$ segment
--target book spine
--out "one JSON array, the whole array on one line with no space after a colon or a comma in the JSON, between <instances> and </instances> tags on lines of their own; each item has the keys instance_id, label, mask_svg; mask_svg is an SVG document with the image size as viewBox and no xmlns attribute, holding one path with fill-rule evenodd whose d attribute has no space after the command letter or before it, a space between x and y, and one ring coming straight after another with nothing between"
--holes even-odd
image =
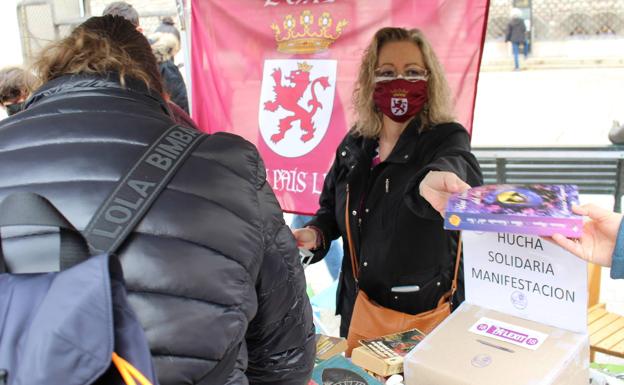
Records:
<instances>
[{"instance_id":1,"label":"book spine","mask_svg":"<svg viewBox=\"0 0 624 385\"><path fill-rule=\"evenodd\" d=\"M382 376L388 376L394 374L401 373L403 370L403 358L399 356L386 359L382 359L376 356L366 347L360 347L353 350L351 359L353 364Z\"/></svg>"},{"instance_id":2,"label":"book spine","mask_svg":"<svg viewBox=\"0 0 624 385\"><path fill-rule=\"evenodd\" d=\"M543 217L531 216L506 215L492 214L472 214L453 212L449 212L446 216L444 227L449 230L460 230L483 231L502 232L549 236L555 233L559 233L565 236L574 237L580 236L582 232L582 219L570 218Z\"/></svg>"}]
</instances>

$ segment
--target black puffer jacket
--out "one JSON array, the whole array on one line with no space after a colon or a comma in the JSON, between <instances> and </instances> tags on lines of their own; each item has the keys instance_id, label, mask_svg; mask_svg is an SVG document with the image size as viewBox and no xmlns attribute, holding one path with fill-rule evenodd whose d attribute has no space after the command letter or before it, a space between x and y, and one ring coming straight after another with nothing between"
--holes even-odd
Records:
<instances>
[{"instance_id":1,"label":"black puffer jacket","mask_svg":"<svg viewBox=\"0 0 624 385\"><path fill-rule=\"evenodd\" d=\"M216 134L203 139L120 251L131 304L145 329L161 384L212 384L217 374L213 369L231 346L238 351L237 368L230 373L228 384L307 384L314 357L314 333L310 306L305 290L305 281L294 240L283 220L281 210L265 178L265 168L254 146L239 137L228 134ZM151 142L172 124L161 99L146 92L143 85L130 82L124 90L113 77L74 76L57 79L44 86L33 95L25 111L0 123L0 199L13 191L32 191L47 197L79 229L83 229L113 187ZM50 271L57 267L57 255L44 262L33 258L59 248L53 234L38 230L23 230L19 235L3 232L8 268L14 272Z\"/></svg>"}]
</instances>

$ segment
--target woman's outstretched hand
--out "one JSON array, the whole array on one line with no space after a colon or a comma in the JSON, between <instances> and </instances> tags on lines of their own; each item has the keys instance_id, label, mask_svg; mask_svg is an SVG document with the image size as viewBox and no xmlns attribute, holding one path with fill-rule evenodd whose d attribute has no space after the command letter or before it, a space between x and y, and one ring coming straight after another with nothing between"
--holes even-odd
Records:
<instances>
[{"instance_id":1,"label":"woman's outstretched hand","mask_svg":"<svg viewBox=\"0 0 624 385\"><path fill-rule=\"evenodd\" d=\"M468 184L462 180L455 174L451 172L441 171L430 171L421 182L419 188L420 195L431 204L431 206L443 216L449 199L453 194L465 191L471 187Z\"/></svg>"}]
</instances>

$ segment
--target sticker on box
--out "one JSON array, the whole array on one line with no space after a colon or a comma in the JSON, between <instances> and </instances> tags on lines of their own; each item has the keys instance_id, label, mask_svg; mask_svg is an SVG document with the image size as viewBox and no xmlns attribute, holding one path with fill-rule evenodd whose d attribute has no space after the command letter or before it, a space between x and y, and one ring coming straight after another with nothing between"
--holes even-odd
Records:
<instances>
[{"instance_id":1,"label":"sticker on box","mask_svg":"<svg viewBox=\"0 0 624 385\"><path fill-rule=\"evenodd\" d=\"M493 338L497 340L506 342L532 350L537 350L549 335L539 332L518 326L495 320L489 318L483 317L468 330L471 332L483 336Z\"/></svg>"}]
</instances>

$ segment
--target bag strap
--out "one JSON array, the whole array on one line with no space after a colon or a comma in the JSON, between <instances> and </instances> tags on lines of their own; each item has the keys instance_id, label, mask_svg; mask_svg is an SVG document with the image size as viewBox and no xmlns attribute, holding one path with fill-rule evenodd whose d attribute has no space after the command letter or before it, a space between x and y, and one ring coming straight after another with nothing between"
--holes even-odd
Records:
<instances>
[{"instance_id":1,"label":"bag strap","mask_svg":"<svg viewBox=\"0 0 624 385\"><path fill-rule=\"evenodd\" d=\"M199 131L181 126L177 125L171 127L160 136L144 153L119 183L99 209L85 230L86 237L90 245L95 251L113 253L120 247L135 227L145 215L151 206L198 144L207 136ZM235 367L241 345L230 347L222 358L210 372L218 374L210 376L213 384L224 384ZM121 374L125 372L130 381L141 374L130 366L123 364L123 360L118 359L116 365ZM114 214L126 214L121 217ZM147 383L143 381L142 385Z\"/></svg>"},{"instance_id":2,"label":"bag strap","mask_svg":"<svg viewBox=\"0 0 624 385\"><path fill-rule=\"evenodd\" d=\"M177 125L171 127L160 136L144 153L117 185L113 191L98 210L85 230L85 235L92 249L99 252L114 253L121 245L147 212L156 199L197 145L207 136L199 131L181 126ZM240 349L240 345L231 347L210 372L218 375L211 375L211 382L215 384L224 384L235 367ZM126 214L118 217L114 214Z\"/></svg>"},{"instance_id":3,"label":"bag strap","mask_svg":"<svg viewBox=\"0 0 624 385\"><path fill-rule=\"evenodd\" d=\"M211 383L218 385L225 384L232 372L235 368L237 361L238 355L241 349L241 345L233 345L229 349L221 359L210 372Z\"/></svg>"},{"instance_id":4,"label":"bag strap","mask_svg":"<svg viewBox=\"0 0 624 385\"><path fill-rule=\"evenodd\" d=\"M152 385L152 382L142 373L130 363L113 351L112 356L112 362L121 376L125 384L126 385L139 385ZM224 356L211 371L210 373L217 372L217 376L212 378L214 384L221 384L225 383L235 366L237 356L240 349L233 347L228 350ZM2 376L2 371L0 371L0 376ZM0 381L3 379L0 377Z\"/></svg>"},{"instance_id":5,"label":"bag strap","mask_svg":"<svg viewBox=\"0 0 624 385\"><path fill-rule=\"evenodd\" d=\"M87 259L89 255L87 243L78 230L56 209L52 203L42 196L29 192L16 192L6 197L0 204L0 227L17 226L43 226L60 228L60 270L64 270ZM7 273L7 269L0 239L0 273Z\"/></svg>"},{"instance_id":6,"label":"bag strap","mask_svg":"<svg viewBox=\"0 0 624 385\"><path fill-rule=\"evenodd\" d=\"M346 188L345 220L345 224L347 235L347 239L351 260L353 276L357 284L359 275L359 263L356 255L351 233L349 215L349 200L350 196L349 191L349 186L347 183ZM458 239L458 241L454 271L454 275L451 287L450 299L454 295L457 289L459 267L462 251L461 232Z\"/></svg>"},{"instance_id":7,"label":"bag strap","mask_svg":"<svg viewBox=\"0 0 624 385\"><path fill-rule=\"evenodd\" d=\"M164 189L197 145L206 135L196 130L177 125L173 125L154 141L120 181L105 201L99 208L83 233L94 253L115 253L145 215L156 199Z\"/></svg>"},{"instance_id":8,"label":"bag strap","mask_svg":"<svg viewBox=\"0 0 624 385\"><path fill-rule=\"evenodd\" d=\"M345 216L345 224L347 235L347 239L352 267L352 271L355 282L358 283L359 273L359 263L355 251L355 247L353 243L352 238L350 226L349 207L350 194L349 191L349 186L347 183L346 188L346 193Z\"/></svg>"},{"instance_id":9,"label":"bag strap","mask_svg":"<svg viewBox=\"0 0 624 385\"><path fill-rule=\"evenodd\" d=\"M452 302L452 298L455 293L457 289L458 278L459 268L461 258L462 250L462 246L461 233L460 231L459 236L457 242L458 242L456 256L454 271L454 277L452 282L451 289L450 301Z\"/></svg>"},{"instance_id":10,"label":"bag strap","mask_svg":"<svg viewBox=\"0 0 624 385\"><path fill-rule=\"evenodd\" d=\"M113 352L112 355L112 362L117 369L123 380L125 385L137 385L137 380L140 385L152 385L152 382L147 378L137 369L131 364L127 361Z\"/></svg>"}]
</instances>

